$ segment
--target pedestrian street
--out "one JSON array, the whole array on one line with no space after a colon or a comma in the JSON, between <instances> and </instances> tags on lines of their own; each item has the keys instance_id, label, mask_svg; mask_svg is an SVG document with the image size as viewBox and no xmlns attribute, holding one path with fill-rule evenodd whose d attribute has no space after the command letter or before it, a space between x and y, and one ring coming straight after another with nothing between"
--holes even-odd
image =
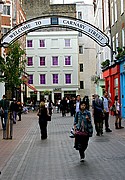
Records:
<instances>
[{"instance_id":1,"label":"pedestrian street","mask_svg":"<svg viewBox=\"0 0 125 180\"><path fill-rule=\"evenodd\" d=\"M69 137L71 129L73 125L73 118L68 113L66 117L61 117L60 113L53 113L51 122L48 122L48 138L45 140L41 140L40 136L40 132L38 124L38 118L35 113L31 112L30 113L22 115L22 121L18 121L14 126L13 139L11 140L2 140L2 130L0 130L0 172L1 170L0 180L79 180L83 179L90 180L125 180L124 166L125 168L125 129L116 130L114 126L114 117L112 116L110 117L110 121L112 133L108 133L104 132L103 136L97 137L95 130L92 138L90 138L88 149L86 150L84 162L81 163L78 151L73 148L74 144L74 139ZM121 125L125 126L125 121L123 120Z\"/></svg>"}]
</instances>

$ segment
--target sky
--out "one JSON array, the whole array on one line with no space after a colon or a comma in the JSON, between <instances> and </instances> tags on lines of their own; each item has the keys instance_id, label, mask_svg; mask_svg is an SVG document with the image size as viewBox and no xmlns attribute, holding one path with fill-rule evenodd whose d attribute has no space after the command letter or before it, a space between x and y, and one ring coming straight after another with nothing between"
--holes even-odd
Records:
<instances>
[{"instance_id":1,"label":"sky","mask_svg":"<svg viewBox=\"0 0 125 180\"><path fill-rule=\"evenodd\" d=\"M93 0L50 0L54 3L59 4L63 4L64 2L64 4L78 2L83 2L83 1L88 4L93 4Z\"/></svg>"}]
</instances>

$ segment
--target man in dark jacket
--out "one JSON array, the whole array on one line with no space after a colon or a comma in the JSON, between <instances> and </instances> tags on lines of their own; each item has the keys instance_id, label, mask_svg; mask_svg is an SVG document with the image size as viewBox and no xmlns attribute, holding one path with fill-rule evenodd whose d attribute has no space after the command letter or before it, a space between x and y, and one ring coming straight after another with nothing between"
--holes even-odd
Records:
<instances>
[{"instance_id":1,"label":"man in dark jacket","mask_svg":"<svg viewBox=\"0 0 125 180\"><path fill-rule=\"evenodd\" d=\"M1 101L0 102L0 106L3 110L3 114L2 121L3 125L2 123L3 127L3 139L6 139L6 129L8 117L9 101L6 99L6 95L3 95L3 97Z\"/></svg>"}]
</instances>

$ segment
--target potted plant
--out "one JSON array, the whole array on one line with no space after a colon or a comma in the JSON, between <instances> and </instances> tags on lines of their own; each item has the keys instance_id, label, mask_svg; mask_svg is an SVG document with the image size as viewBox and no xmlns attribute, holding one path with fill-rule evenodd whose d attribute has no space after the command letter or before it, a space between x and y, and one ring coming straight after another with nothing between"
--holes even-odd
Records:
<instances>
[{"instance_id":1,"label":"potted plant","mask_svg":"<svg viewBox=\"0 0 125 180\"><path fill-rule=\"evenodd\" d=\"M110 64L110 60L108 59L107 59L101 63L101 68L103 69L107 68Z\"/></svg>"}]
</instances>

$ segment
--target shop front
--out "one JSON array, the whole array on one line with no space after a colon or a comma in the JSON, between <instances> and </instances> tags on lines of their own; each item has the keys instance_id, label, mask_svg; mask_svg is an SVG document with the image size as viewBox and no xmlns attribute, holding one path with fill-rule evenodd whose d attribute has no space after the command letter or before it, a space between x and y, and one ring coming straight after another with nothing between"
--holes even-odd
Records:
<instances>
[{"instance_id":1,"label":"shop front","mask_svg":"<svg viewBox=\"0 0 125 180\"><path fill-rule=\"evenodd\" d=\"M121 109L122 117L125 118L125 61L122 61L120 64L120 80L121 84L120 82L121 96L121 102L122 106Z\"/></svg>"},{"instance_id":2,"label":"shop front","mask_svg":"<svg viewBox=\"0 0 125 180\"><path fill-rule=\"evenodd\" d=\"M118 95L120 99L120 68L119 64L114 64L111 66L107 68L109 69L103 70L103 77L105 80L105 88L111 96L112 102L114 102L114 99L115 95Z\"/></svg>"}]
</instances>

